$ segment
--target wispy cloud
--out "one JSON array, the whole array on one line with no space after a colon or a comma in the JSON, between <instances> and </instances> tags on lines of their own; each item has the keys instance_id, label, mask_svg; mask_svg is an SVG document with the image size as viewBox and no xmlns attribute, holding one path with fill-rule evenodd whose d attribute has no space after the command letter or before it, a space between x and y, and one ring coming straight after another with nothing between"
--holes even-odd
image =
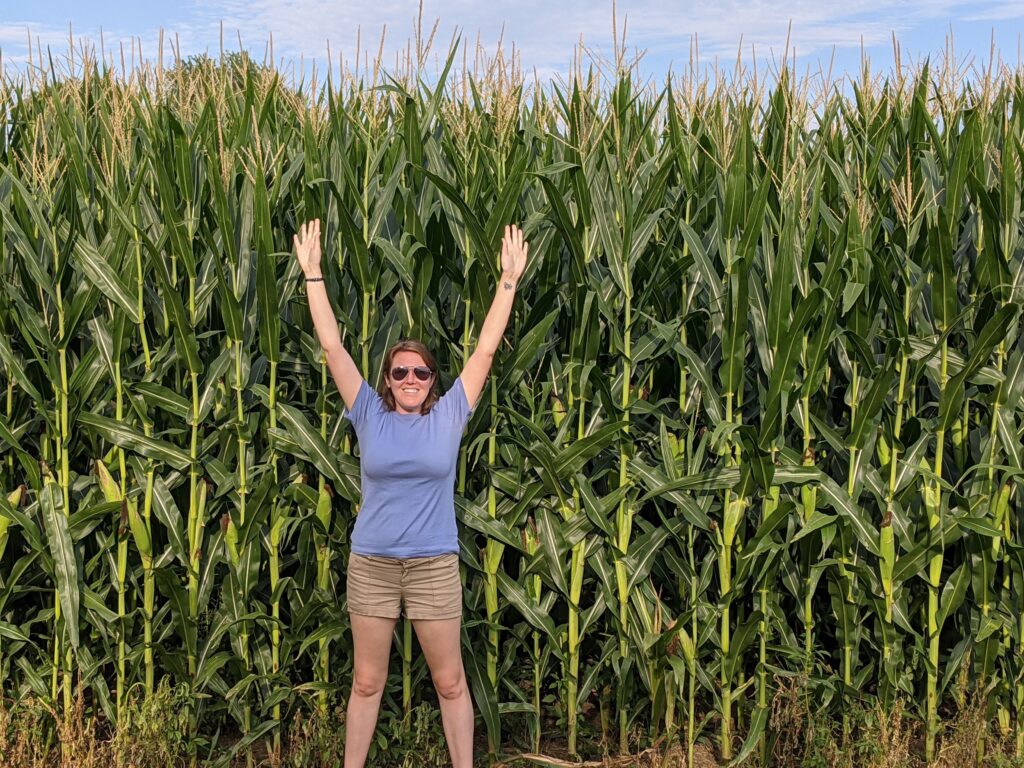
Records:
<instances>
[{"instance_id":1,"label":"wispy cloud","mask_svg":"<svg viewBox=\"0 0 1024 768\"><path fill-rule=\"evenodd\" d=\"M691 47L696 39L703 60L734 58L742 44L742 56L781 58L787 44L803 59L826 58L834 51L848 52L888 45L893 34L906 41L924 28L934 30L958 21L992 22L1024 19L1024 0L791 0L783 5L776 0L722 0L712 3L694 0L617 0L617 32L627 27L626 50L646 50L648 59L663 68L671 61L677 68L689 62ZM414 36L418 6L406 0L278 0L192 0L172 23L163 17L167 30L165 56L176 42L182 54L219 51L223 29L225 46L232 50L241 44L260 58L272 35L275 61L325 61L329 43L335 62L340 54L351 66L358 40L363 53L375 58L382 30L388 29L383 51L385 64L393 63ZM566 0L556 8L549 0L496 1L485 5L475 0L423 0L424 34L440 19L434 50L435 61L446 53L449 40L458 29L469 46L471 55L478 38L484 50L493 54L502 38L506 54L514 44L524 70L538 69L543 75L567 71L579 41L599 57L610 58L614 46L611 1ZM0 24L0 47L6 59L26 55L26 29L42 47L67 48L67 27L62 21L39 16L30 20ZM104 38L109 51L137 39L148 57L156 56L157 25L144 29L121 29L115 25L104 29ZM98 27L75 30L98 44ZM942 46L941 38L924 42L933 50Z\"/></svg>"},{"instance_id":2,"label":"wispy cloud","mask_svg":"<svg viewBox=\"0 0 1024 768\"><path fill-rule=\"evenodd\" d=\"M969 21L990 21L1015 20L1020 24L1024 25L1024 3L1020 0L1011 0L1007 2L984 3L982 8L964 15L964 20Z\"/></svg>"},{"instance_id":3,"label":"wispy cloud","mask_svg":"<svg viewBox=\"0 0 1024 768\"><path fill-rule=\"evenodd\" d=\"M800 55L823 55L835 49L855 49L888 44L894 32L898 37L911 35L919 25L947 22L965 14L978 19L1006 19L1020 14L1024 1L990 2L955 0L844 0L793 0L782 5L776 0L725 0L713 3L690 0L669 4L655 0L618 0L618 28L628 27L627 48L646 49L650 55L686 62L694 36L707 56L735 55L738 45L781 56L788 37ZM240 29L245 40L262 42L273 30L276 51L283 55L322 55L329 39L335 51L354 52L357 28L362 30L363 47L374 47L381 30L386 24L390 43L384 47L390 55L404 46L415 21L415 6L407 2L356 0L341 5L331 0L216 0L207 4L201 14L212 23L222 19L227 27ZM568 0L554 11L549 1L531 0L485 4L463 0L436 0L424 3L424 16L430 24L439 17L442 40L447 40L456 24L472 42L479 35L485 46L494 46L503 30L506 42L514 40L525 67L565 68L579 39L608 55L613 45L611 3Z\"/></svg>"},{"instance_id":4,"label":"wispy cloud","mask_svg":"<svg viewBox=\"0 0 1024 768\"><path fill-rule=\"evenodd\" d=\"M30 20L16 21L0 23L0 49L6 58L13 56L27 57L30 40L34 52L38 48L44 51L48 48L57 47L66 48L69 40L69 31L66 25L62 28L55 25Z\"/></svg>"}]
</instances>

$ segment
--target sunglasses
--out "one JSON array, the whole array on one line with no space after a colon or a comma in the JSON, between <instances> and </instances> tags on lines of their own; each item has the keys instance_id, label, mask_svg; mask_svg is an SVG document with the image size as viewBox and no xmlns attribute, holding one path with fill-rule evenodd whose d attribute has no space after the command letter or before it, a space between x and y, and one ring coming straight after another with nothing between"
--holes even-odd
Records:
<instances>
[{"instance_id":1,"label":"sunglasses","mask_svg":"<svg viewBox=\"0 0 1024 768\"><path fill-rule=\"evenodd\" d=\"M394 366L390 372L390 376L393 381L400 382L405 380L411 371L419 381L428 381L433 374L432 368L424 366L416 366L411 368L406 366Z\"/></svg>"}]
</instances>

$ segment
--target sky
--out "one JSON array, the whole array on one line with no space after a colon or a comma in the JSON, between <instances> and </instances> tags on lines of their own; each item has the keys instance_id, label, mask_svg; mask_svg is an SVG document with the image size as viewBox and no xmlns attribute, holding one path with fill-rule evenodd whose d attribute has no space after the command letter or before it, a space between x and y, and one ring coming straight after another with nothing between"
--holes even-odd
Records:
<instances>
[{"instance_id":1,"label":"sky","mask_svg":"<svg viewBox=\"0 0 1024 768\"><path fill-rule=\"evenodd\" d=\"M740 56L746 66L769 74L787 52L801 74L830 71L834 77L858 73L864 52L878 73L892 68L894 34L906 61L943 58L951 36L959 68L985 67L993 47L1004 64L1019 67L1024 43L1024 0L718 0L659 2L651 0L616 0L614 26L630 57L642 52L638 66L644 78L662 82L668 72L685 70L696 48L701 67L731 70ZM374 56L384 35L384 62L393 62L415 34L420 5L416 0L216 0L154 3L124 0L35 2L0 0L0 50L5 68L27 66L29 37L35 51L66 54L70 30L79 44L85 39L120 60L121 47L130 63L132 50L154 60L163 29L167 61L174 43L183 56L204 52L214 55L242 46L263 61L272 36L274 63L308 73L315 62L322 74L330 50L335 69L341 56L351 69L357 48ZM514 46L523 72L545 80L566 76L580 41L590 56L607 63L615 54L612 0L519 0L424 0L422 7L424 35L439 21L428 69L436 67L456 32L470 44L470 57L478 42L492 56L502 40L506 56Z\"/></svg>"}]
</instances>

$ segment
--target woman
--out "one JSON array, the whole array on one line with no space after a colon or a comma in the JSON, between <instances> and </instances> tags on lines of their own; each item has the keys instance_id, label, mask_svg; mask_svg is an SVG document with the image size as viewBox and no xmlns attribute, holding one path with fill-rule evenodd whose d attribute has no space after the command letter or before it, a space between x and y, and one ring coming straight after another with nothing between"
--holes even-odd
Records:
<instances>
[{"instance_id":1,"label":"woman","mask_svg":"<svg viewBox=\"0 0 1024 768\"><path fill-rule=\"evenodd\" d=\"M474 351L454 385L441 397L437 396L438 379L435 360L425 346L415 341L398 342L385 356L383 382L378 394L362 377L355 363L343 346L321 274L320 223L316 220L303 224L294 241L297 258L306 277L309 308L328 365L346 407L345 414L355 427L361 458L362 503L352 535L352 550L347 571L347 594L354 644L354 677L346 717L345 768L362 768L374 731L387 674L393 633L402 608L413 624L439 697L443 728L454 768L471 768L474 715L462 661L460 643L462 600L454 506L455 469L462 432L479 398L510 314L517 284L525 268L529 248L517 226L506 226L501 253L502 275Z\"/></svg>"}]
</instances>

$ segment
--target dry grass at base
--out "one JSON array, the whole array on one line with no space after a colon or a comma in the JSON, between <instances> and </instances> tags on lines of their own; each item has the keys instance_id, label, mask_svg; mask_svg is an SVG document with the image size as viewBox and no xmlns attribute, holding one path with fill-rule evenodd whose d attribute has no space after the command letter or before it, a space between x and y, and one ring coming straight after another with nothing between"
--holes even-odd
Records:
<instances>
[{"instance_id":1,"label":"dry grass at base","mask_svg":"<svg viewBox=\"0 0 1024 768\"><path fill-rule=\"evenodd\" d=\"M34 768L43 764L52 746L33 736L43 734L47 728L45 721L48 716L52 716L52 711L48 714L42 707L30 701L27 706L22 706L11 712L0 699L0 768L20 768L24 766Z\"/></svg>"},{"instance_id":2,"label":"dry grass at base","mask_svg":"<svg viewBox=\"0 0 1024 768\"><path fill-rule=\"evenodd\" d=\"M84 699L80 692L76 699L73 710L62 718L45 702L33 699L11 711L0 700L0 768L106 768L112 764L109 743L99 731L95 718L86 718Z\"/></svg>"},{"instance_id":3,"label":"dry grass at base","mask_svg":"<svg viewBox=\"0 0 1024 768\"><path fill-rule=\"evenodd\" d=\"M888 713L877 707L853 709L848 713L852 724L850 733L844 736L842 723L824 718L812 710L806 690L797 678L776 678L777 690L773 700L769 731L776 736L772 753L764 768L933 768L973 768L979 764L987 768L1024 768L1024 760L1014 755L1015 747L1011 733L999 733L994 724L986 723L986 703L981 696L965 697L959 709L948 714L941 724L936 759L930 764L924 760L924 723L906 713L904 703L899 700ZM984 735L984 757L978 762L979 735Z\"/></svg>"},{"instance_id":4,"label":"dry grass at base","mask_svg":"<svg viewBox=\"0 0 1024 768\"><path fill-rule=\"evenodd\" d=\"M645 750L636 755L630 755L577 762L536 754L525 754L511 761L497 763L496 768L524 768L528 766L544 766L551 768L684 768L687 764L687 756L684 748L677 745L666 750L653 748ZM718 768L722 765L707 745L695 745L693 768Z\"/></svg>"},{"instance_id":5,"label":"dry grass at base","mask_svg":"<svg viewBox=\"0 0 1024 768\"><path fill-rule=\"evenodd\" d=\"M182 712L181 692L162 686L148 702L132 698L125 726L112 733L104 721L88 715L83 697L80 693L69 716L61 719L47 703L30 698L9 709L0 701L0 768L171 768L188 765L186 738L174 715ZM851 734L844 739L841 724L812 713L799 683L780 681L768 730L775 736L771 758L763 764L753 757L743 765L755 768L924 768L922 726L898 704L889 714L871 708L851 713ZM328 768L341 765L344 742L344 711L339 706L322 715L299 712L289 722L280 758L267 753L262 743L254 747L254 763L261 768ZM545 754L525 754L505 758L496 768L570 768L683 768L688 765L685 747L677 743L668 748L648 748L635 754L574 762L568 759L563 744L553 741L544 745ZM985 723L983 704L970 701L946 719L939 741L939 754L930 768L974 768L979 734ZM432 722L418 725L417 749L405 749L368 762L368 768L423 768L447 765L447 753ZM1013 756L1013 739L990 726L983 766L987 768L1024 768L1024 762ZM693 768L723 768L711 745L701 742L695 746ZM232 742L221 738L217 753L230 754ZM229 762L233 766L246 766L248 757L242 753ZM488 765L485 749L478 749L478 766Z\"/></svg>"}]
</instances>

